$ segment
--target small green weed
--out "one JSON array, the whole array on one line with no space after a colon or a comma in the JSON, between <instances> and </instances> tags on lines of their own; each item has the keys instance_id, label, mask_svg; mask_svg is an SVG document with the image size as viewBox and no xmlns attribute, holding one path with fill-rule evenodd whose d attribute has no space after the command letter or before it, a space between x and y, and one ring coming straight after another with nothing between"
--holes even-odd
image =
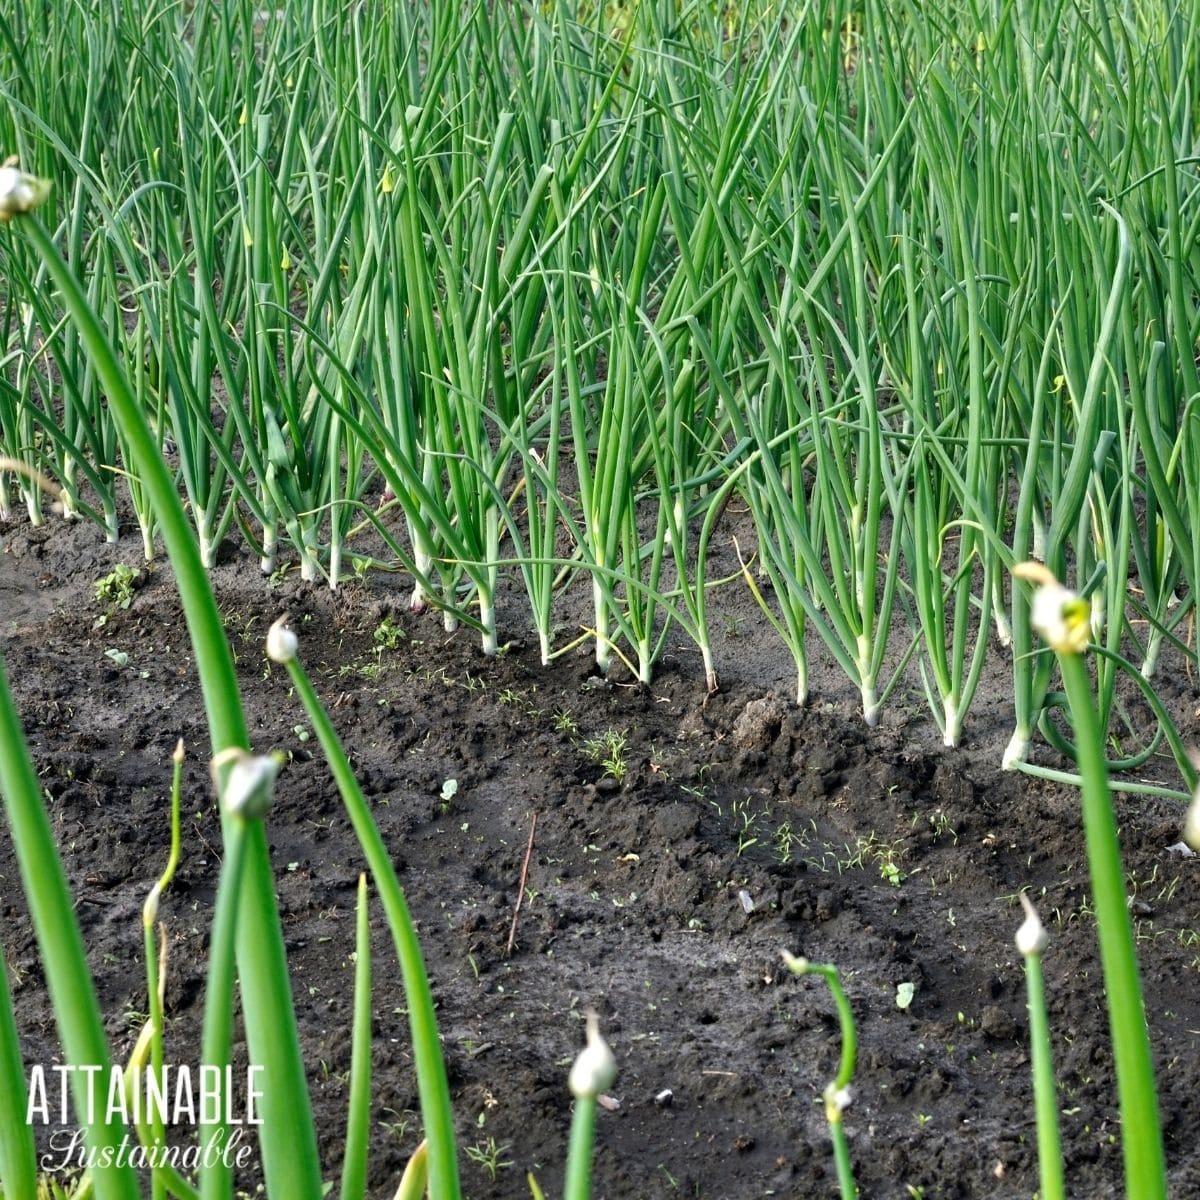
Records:
<instances>
[{"instance_id":1,"label":"small green weed","mask_svg":"<svg viewBox=\"0 0 1200 1200\"><path fill-rule=\"evenodd\" d=\"M623 783L627 774L627 764L624 756L627 745L626 733L609 730L596 737L585 739L582 745L583 752L589 760L602 766L606 775L612 777L619 784Z\"/></svg>"},{"instance_id":2,"label":"small green weed","mask_svg":"<svg viewBox=\"0 0 1200 1200\"><path fill-rule=\"evenodd\" d=\"M489 1181L494 1184L500 1171L510 1168L514 1163L506 1157L511 1147L508 1143L498 1144L493 1137L465 1149L469 1160L476 1164L488 1177Z\"/></svg>"},{"instance_id":3,"label":"small green weed","mask_svg":"<svg viewBox=\"0 0 1200 1200\"><path fill-rule=\"evenodd\" d=\"M390 616L384 616L373 631L372 640L377 653L385 651L394 651L407 640L407 635L404 629Z\"/></svg>"},{"instance_id":4,"label":"small green weed","mask_svg":"<svg viewBox=\"0 0 1200 1200\"><path fill-rule=\"evenodd\" d=\"M573 736L578 733L578 723L569 709L564 708L555 712L551 717L554 727L557 732Z\"/></svg>"},{"instance_id":5,"label":"small green weed","mask_svg":"<svg viewBox=\"0 0 1200 1200\"><path fill-rule=\"evenodd\" d=\"M139 572L125 564L119 564L108 574L95 582L95 597L97 601L106 605L110 610L130 608L139 579Z\"/></svg>"}]
</instances>

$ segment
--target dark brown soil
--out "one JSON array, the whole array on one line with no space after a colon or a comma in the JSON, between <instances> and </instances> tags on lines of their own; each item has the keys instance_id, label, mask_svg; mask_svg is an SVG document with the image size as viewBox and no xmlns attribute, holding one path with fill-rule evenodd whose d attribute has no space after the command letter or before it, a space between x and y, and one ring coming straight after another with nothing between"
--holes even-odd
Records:
<instances>
[{"instance_id":1,"label":"dark brown soil","mask_svg":"<svg viewBox=\"0 0 1200 1200\"><path fill-rule=\"evenodd\" d=\"M594 1196L601 1200L834 1196L836 1188L819 1094L836 1066L840 1040L830 996L819 982L791 977L780 961L783 948L840 966L858 1019L860 1056L846 1127L863 1196L1030 1197L1037 1188L1022 966L1013 946L1019 888L1031 887L1052 935L1046 963L1071 1194L1096 1198L1120 1191L1121 1161L1109 1042L1076 795L996 769L1007 732L1003 688L975 708L963 750L944 751L918 697L894 696L879 730L864 729L848 688L817 666L810 706L792 706L788 656L730 592L721 649L724 691L705 702L696 655L669 654L649 691L597 679L582 652L543 670L530 646L485 661L469 631L446 637L436 617L409 615L397 583L381 580L335 594L286 581L272 587L246 558L219 569L215 583L238 664L256 749L291 751L268 827L326 1175L336 1179L350 1055L354 887L362 860L332 784L281 674L267 671L261 645L269 621L290 610L305 659L352 755L421 927L457 1112L465 1193L477 1199L527 1197L526 1170L558 1196L571 1106L565 1080L589 1005L598 1009L619 1063L615 1110L600 1113ZM184 862L161 910L171 932L168 1059L193 1063L220 840L207 778L204 717L168 568L152 569L128 610L102 617L93 584L137 546L106 547L92 528L0 529L0 642L44 785L116 1052L127 1055L144 1002L139 913L166 854L169 753L180 735L188 742ZM1160 1084L1173 1196L1200 1196L1199 1101L1193 1067L1200 1035L1200 867L1172 852L1181 814L1167 801L1118 799ZM376 921L374 1194L388 1198L420 1131L399 976L382 921ZM0 914L26 1063L55 1061L58 1046L10 844L0 844ZM504 955L533 813L537 834L514 954ZM611 733L625 737L620 782L588 750ZM376 655L372 634L386 615L405 631L399 647ZM468 1151L504 1148L494 1181ZM895 1003L902 982L916 989L907 1011ZM439 799L447 778L459 784L448 806Z\"/></svg>"}]
</instances>

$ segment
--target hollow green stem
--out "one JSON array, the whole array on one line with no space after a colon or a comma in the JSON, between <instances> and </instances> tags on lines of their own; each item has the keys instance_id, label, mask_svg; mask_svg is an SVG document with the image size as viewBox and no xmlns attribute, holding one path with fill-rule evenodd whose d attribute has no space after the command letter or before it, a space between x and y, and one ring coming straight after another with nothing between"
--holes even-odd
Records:
<instances>
[{"instance_id":1,"label":"hollow green stem","mask_svg":"<svg viewBox=\"0 0 1200 1200\"><path fill-rule=\"evenodd\" d=\"M414 1152L405 1169L393 1200L425 1200L428 1177L428 1142L423 1140Z\"/></svg>"},{"instance_id":2,"label":"hollow green stem","mask_svg":"<svg viewBox=\"0 0 1200 1200\"><path fill-rule=\"evenodd\" d=\"M1128 911L1116 823L1104 763L1103 743L1085 661L1080 654L1059 653L1058 657L1075 729L1082 789L1083 819L1115 1063L1121 1120L1127 1194L1143 1200L1166 1200L1165 1170L1153 1066L1131 925Z\"/></svg>"},{"instance_id":3,"label":"hollow green stem","mask_svg":"<svg viewBox=\"0 0 1200 1200\"><path fill-rule=\"evenodd\" d=\"M109 1078L110 1058L83 943L49 820L0 660L0 790L66 1059L74 1066L98 1066L100 1079ZM95 1172L95 1193L99 1200L137 1200L139 1192L133 1168L125 1164ZM120 1119L107 1122L99 1119L83 1125L85 1144L99 1154L116 1156L126 1131ZM83 1123L90 1106L85 1072L72 1072L72 1090L77 1114Z\"/></svg>"},{"instance_id":4,"label":"hollow green stem","mask_svg":"<svg viewBox=\"0 0 1200 1200\"><path fill-rule=\"evenodd\" d=\"M594 1095L576 1098L569 1140L567 1165L564 1189L564 1200L589 1200L597 1100Z\"/></svg>"},{"instance_id":5,"label":"hollow green stem","mask_svg":"<svg viewBox=\"0 0 1200 1200\"><path fill-rule=\"evenodd\" d=\"M26 1121L27 1092L19 1039L12 1009L7 977L7 964L0 950L0 1193L18 1200L34 1197L36 1188L36 1159L32 1128Z\"/></svg>"},{"instance_id":6,"label":"hollow green stem","mask_svg":"<svg viewBox=\"0 0 1200 1200\"><path fill-rule=\"evenodd\" d=\"M841 1200L855 1200L857 1192L843 1125L843 1114L850 1101L849 1089L856 1063L857 1037L853 1011L843 988L837 968L831 964L817 964L784 952L784 960L790 970L797 975L815 974L824 979L834 1000L842 1036L842 1050L837 1074L824 1090L825 1114L829 1125Z\"/></svg>"},{"instance_id":7,"label":"hollow green stem","mask_svg":"<svg viewBox=\"0 0 1200 1200\"><path fill-rule=\"evenodd\" d=\"M1065 1193L1057 1100L1040 954L1029 954L1025 959L1030 1035L1031 1065L1034 1090L1038 1148L1040 1190L1043 1200L1063 1200Z\"/></svg>"},{"instance_id":8,"label":"hollow green stem","mask_svg":"<svg viewBox=\"0 0 1200 1200\"><path fill-rule=\"evenodd\" d=\"M245 876L245 915L238 927L237 955L242 981L242 1000L251 1059L265 1069L260 1129L264 1171L270 1192L300 1200L320 1200L322 1191L314 1128L298 1037L266 839L260 826L249 833ZM194 536L168 470L123 369L76 278L39 220L30 216L22 225L42 258L77 329L140 474L168 550L194 650L215 756L227 748L247 746L248 738L230 651ZM72 1062L96 1061L69 1052ZM229 818L223 817L225 833L229 833Z\"/></svg>"},{"instance_id":9,"label":"hollow green stem","mask_svg":"<svg viewBox=\"0 0 1200 1200\"><path fill-rule=\"evenodd\" d=\"M303 667L294 656L287 663L288 674L317 736L341 794L349 818L365 856L391 930L406 993L423 1122L429 1145L429 1200L456 1200L459 1191L452 1109L432 998L419 941L389 854L336 733Z\"/></svg>"},{"instance_id":10,"label":"hollow green stem","mask_svg":"<svg viewBox=\"0 0 1200 1200\"><path fill-rule=\"evenodd\" d=\"M181 798L183 743L181 738L173 755L173 774L171 791L170 850L166 867L148 896L143 909L144 948L147 982L148 1009L152 1030L150 1049L150 1067L162 1088L164 1077L163 1021L163 994L165 980L156 942L156 924L161 897L173 878L181 856ZM149 1123L151 1144L162 1145L165 1141L165 1129L161 1114L155 1111ZM162 1170L152 1170L151 1179L152 1200L164 1200L167 1190ZM165 947L165 927L163 935Z\"/></svg>"},{"instance_id":11,"label":"hollow green stem","mask_svg":"<svg viewBox=\"0 0 1200 1200\"><path fill-rule=\"evenodd\" d=\"M345 1149L342 1167L341 1200L360 1200L366 1193L366 1178L370 1125L371 1052L371 1003L372 973L367 879L364 873L359 877L356 935L355 991L349 1109Z\"/></svg>"},{"instance_id":12,"label":"hollow green stem","mask_svg":"<svg viewBox=\"0 0 1200 1200\"><path fill-rule=\"evenodd\" d=\"M204 1067L217 1068L222 1080L230 1060L234 1004L235 951L248 833L251 823L235 814L229 820L212 928L203 1025L201 1061ZM225 1200L231 1193L233 1184L231 1165L225 1153L228 1135L224 1112L230 1098L224 1097L213 1120L202 1122L200 1129L201 1160L200 1193L202 1200Z\"/></svg>"}]
</instances>

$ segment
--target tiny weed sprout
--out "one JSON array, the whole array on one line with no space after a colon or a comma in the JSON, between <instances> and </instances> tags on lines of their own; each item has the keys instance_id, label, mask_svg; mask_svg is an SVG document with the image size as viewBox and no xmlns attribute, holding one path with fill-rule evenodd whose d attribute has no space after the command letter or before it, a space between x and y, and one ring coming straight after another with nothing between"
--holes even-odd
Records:
<instances>
[{"instance_id":1,"label":"tiny weed sprout","mask_svg":"<svg viewBox=\"0 0 1200 1200\"><path fill-rule=\"evenodd\" d=\"M125 564L118 564L112 572L96 581L95 588L96 600L112 608L126 609L130 607L139 578L138 572Z\"/></svg>"},{"instance_id":2,"label":"tiny weed sprout","mask_svg":"<svg viewBox=\"0 0 1200 1200\"><path fill-rule=\"evenodd\" d=\"M377 651L394 651L405 641L407 636L402 626L389 616L385 616L375 628L372 635L374 645Z\"/></svg>"}]
</instances>

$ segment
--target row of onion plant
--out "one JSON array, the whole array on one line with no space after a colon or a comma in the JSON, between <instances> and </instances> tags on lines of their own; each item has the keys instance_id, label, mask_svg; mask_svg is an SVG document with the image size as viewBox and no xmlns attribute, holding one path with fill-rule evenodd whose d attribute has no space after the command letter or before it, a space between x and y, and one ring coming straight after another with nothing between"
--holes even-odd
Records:
<instances>
[{"instance_id":1,"label":"row of onion plant","mask_svg":"<svg viewBox=\"0 0 1200 1200\"><path fill-rule=\"evenodd\" d=\"M257 1096L263 1182L269 1194L315 1200L325 1195L265 832L283 756L252 753L232 661L195 535L134 387L82 284L33 212L47 194L35 176L0 176L4 220L14 219L57 287L87 362L99 377L172 562L199 674L212 742L211 777L220 802L224 850L211 928L200 1062L225 1079L231 1063L236 994L240 994L250 1060L269 1082ZM142 1194L123 1113L140 1111L136 1101L113 1106L109 1075L114 1070L82 938L49 818L0 658L0 796L16 854L66 1062L79 1069L70 1076L74 1109L88 1152L87 1178L80 1187L100 1200L129 1200ZM297 639L281 620L270 632L266 653L284 668L324 751L384 910L403 977L425 1140L409 1164L396 1194L404 1200L456 1200L461 1196L452 1109L431 992L416 931L389 854L330 721L299 661ZM150 1016L120 1075L126 1089L141 1089L141 1072L160 1073L158 1092L164 1091L163 1056L167 892L180 854L181 746L176 750L168 821L170 849L166 869L149 890L142 918ZM37 1173L19 1036L5 979L0 992L0 1187L8 1200L32 1200L44 1190ZM366 1196L372 1024L366 876L359 888L354 1044L342 1188L343 1200ZM569 1081L576 1103L566 1176L568 1200L587 1200L597 1098L615 1077L616 1065L593 1016ZM189 1200L229 1200L237 1184L228 1154L227 1103L201 1119L197 1178L187 1179L166 1156L149 1158L151 1194ZM166 1149L161 1117L145 1112L131 1132L148 1149ZM95 1073L103 1080L109 1104L97 1106L91 1093Z\"/></svg>"},{"instance_id":2,"label":"row of onion plant","mask_svg":"<svg viewBox=\"0 0 1200 1200\"><path fill-rule=\"evenodd\" d=\"M207 568L224 540L240 536L268 571L291 569L335 587L356 570L403 568L413 579L412 606L474 628L488 653L530 629L546 662L588 638L601 670L619 658L645 683L671 638L696 645L710 690L720 669L709 626L715 586L749 587L791 659L797 701L806 700L814 652L844 671L872 724L898 687L920 689L947 744L960 742L986 665L1011 656L1014 726L1005 765L1033 771L1035 731L1074 757L1055 715L1064 704L1005 569L1034 555L1089 596L1107 633L1098 689L1103 723L1133 744L1116 698L1121 675L1151 683L1162 654L1195 667L1194 619L1200 532L1200 386L1193 354L1199 238L1191 71L1198 49L1185 24L1031 0L994 10L881 3L601 6L547 0L504 7L284 2L266 10L229 0L145 13L136 5L43 7L23 0L0 20L0 129L28 172L53 181L55 238L129 368L137 403L169 464ZM0 475L0 509L20 495L31 520L45 519L39 473L57 481L65 514L95 519L113 538L126 505L150 556L164 531L131 447L41 261L17 238L0 243L0 455L26 468ZM1175 730L1166 722L1113 763L1132 769L1166 744L1191 783ZM32 41L56 47L34 68L21 49Z\"/></svg>"}]
</instances>

